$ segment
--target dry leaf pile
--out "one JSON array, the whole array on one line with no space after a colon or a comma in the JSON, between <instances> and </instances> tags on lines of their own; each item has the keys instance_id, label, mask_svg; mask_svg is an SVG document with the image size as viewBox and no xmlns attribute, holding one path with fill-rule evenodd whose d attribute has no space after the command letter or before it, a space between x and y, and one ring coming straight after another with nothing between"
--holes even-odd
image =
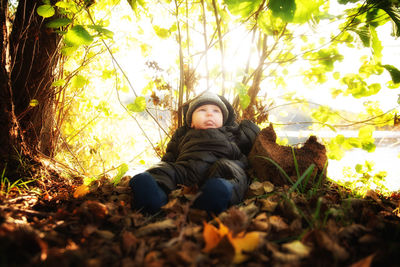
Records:
<instances>
[{"instance_id":1,"label":"dry leaf pile","mask_svg":"<svg viewBox=\"0 0 400 267\"><path fill-rule=\"evenodd\" d=\"M13 198L0 197L0 266L211 266L399 266L400 236L399 198L384 198L372 191L364 198L352 198L347 191L333 184L327 184L312 197L296 192L285 186L277 187L269 182L254 182L251 186L246 201L213 218L203 212L188 208L195 194L185 187L171 193L170 201L157 216L147 216L131 210L131 194L127 185L128 177L124 177L116 187L106 179L98 181L88 189L74 185L58 185L59 188L39 197L24 195Z\"/></svg>"}]
</instances>

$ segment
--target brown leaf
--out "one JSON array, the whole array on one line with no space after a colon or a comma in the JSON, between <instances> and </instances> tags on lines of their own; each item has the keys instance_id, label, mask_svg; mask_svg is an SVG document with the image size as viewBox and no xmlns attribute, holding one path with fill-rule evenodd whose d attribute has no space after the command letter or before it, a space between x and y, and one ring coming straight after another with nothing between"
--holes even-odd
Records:
<instances>
[{"instance_id":1,"label":"brown leaf","mask_svg":"<svg viewBox=\"0 0 400 267\"><path fill-rule=\"evenodd\" d=\"M82 233L84 237L88 237L89 236L95 232L97 231L98 227L92 224L87 224L89 225L86 225L83 229Z\"/></svg>"},{"instance_id":2,"label":"brown leaf","mask_svg":"<svg viewBox=\"0 0 400 267\"><path fill-rule=\"evenodd\" d=\"M101 237L105 239L111 240L110 239L114 238L115 234L110 231L106 230L97 230L96 233Z\"/></svg>"},{"instance_id":3,"label":"brown leaf","mask_svg":"<svg viewBox=\"0 0 400 267\"><path fill-rule=\"evenodd\" d=\"M268 232L270 228L270 225L268 217L266 213L262 213L257 216L257 217L253 219L252 224L253 228L257 231L261 231Z\"/></svg>"},{"instance_id":4,"label":"brown leaf","mask_svg":"<svg viewBox=\"0 0 400 267\"><path fill-rule=\"evenodd\" d=\"M338 233L338 236L343 239L347 239L348 240L352 238L357 238L366 233L369 232L369 229L363 225L354 223L350 225L340 229Z\"/></svg>"},{"instance_id":5,"label":"brown leaf","mask_svg":"<svg viewBox=\"0 0 400 267\"><path fill-rule=\"evenodd\" d=\"M89 187L87 185L83 184L82 185L77 187L74 192L73 194L74 198L79 198L87 194L88 192L89 194Z\"/></svg>"},{"instance_id":6,"label":"brown leaf","mask_svg":"<svg viewBox=\"0 0 400 267\"><path fill-rule=\"evenodd\" d=\"M301 242L297 240L293 241L292 242L283 244L282 247L291 253L296 255L300 258L304 258L308 256L309 256L310 252L311 252L311 248L305 245Z\"/></svg>"},{"instance_id":7,"label":"brown leaf","mask_svg":"<svg viewBox=\"0 0 400 267\"><path fill-rule=\"evenodd\" d=\"M365 196L365 197L369 197L373 199L374 201L380 205L382 205L382 201L379 197L379 196L376 192L372 190L368 190Z\"/></svg>"},{"instance_id":8,"label":"brown leaf","mask_svg":"<svg viewBox=\"0 0 400 267\"><path fill-rule=\"evenodd\" d=\"M278 204L278 202L276 202L272 199L274 198L268 197L270 198L262 199L257 200L262 204L261 209L261 210L269 212L274 212Z\"/></svg>"},{"instance_id":9,"label":"brown leaf","mask_svg":"<svg viewBox=\"0 0 400 267\"><path fill-rule=\"evenodd\" d=\"M334 257L341 261L343 261L349 258L349 253L332 238L326 233L320 230L313 230L307 234L304 238L305 243L308 243L310 241L314 243L316 248L321 248L332 253Z\"/></svg>"},{"instance_id":10,"label":"brown leaf","mask_svg":"<svg viewBox=\"0 0 400 267\"><path fill-rule=\"evenodd\" d=\"M289 264L289 266L297 266L299 261L301 260L301 257L298 255L290 253L287 253L279 251L278 245L270 242L268 242L267 245L267 249L271 251L272 253L272 257L278 261L284 263Z\"/></svg>"},{"instance_id":11,"label":"brown leaf","mask_svg":"<svg viewBox=\"0 0 400 267\"><path fill-rule=\"evenodd\" d=\"M229 210L219 217L225 226L227 226L232 233L235 234L245 231L250 223L250 219L244 211L239 209L235 206L234 206L229 209Z\"/></svg>"},{"instance_id":12,"label":"brown leaf","mask_svg":"<svg viewBox=\"0 0 400 267\"><path fill-rule=\"evenodd\" d=\"M163 267L164 265L164 260L161 259L161 253L158 251L151 251L145 256L144 260L144 264L145 266L158 267Z\"/></svg>"},{"instance_id":13,"label":"brown leaf","mask_svg":"<svg viewBox=\"0 0 400 267\"><path fill-rule=\"evenodd\" d=\"M176 228L175 221L171 219L165 219L167 220L160 221L153 223L147 225L139 228L138 230L137 228L136 235L138 237L142 237L149 234L156 232L158 232L172 229Z\"/></svg>"},{"instance_id":14,"label":"brown leaf","mask_svg":"<svg viewBox=\"0 0 400 267\"><path fill-rule=\"evenodd\" d=\"M350 267L370 267L372 263L373 259L375 256L375 254L372 254L368 256L369 257L364 258L357 262L351 265Z\"/></svg>"},{"instance_id":15,"label":"brown leaf","mask_svg":"<svg viewBox=\"0 0 400 267\"><path fill-rule=\"evenodd\" d=\"M135 249L139 241L132 232L124 231L122 234L122 247L124 251L128 254Z\"/></svg>"},{"instance_id":16,"label":"brown leaf","mask_svg":"<svg viewBox=\"0 0 400 267\"><path fill-rule=\"evenodd\" d=\"M80 211L92 216L95 218L99 219L103 219L108 213L108 211L107 206L97 201L90 200L86 200L80 207Z\"/></svg>"},{"instance_id":17,"label":"brown leaf","mask_svg":"<svg viewBox=\"0 0 400 267\"><path fill-rule=\"evenodd\" d=\"M252 183L249 188L251 191L253 195L258 196L262 195L264 194L264 190L263 185L261 182L256 181Z\"/></svg>"},{"instance_id":18,"label":"brown leaf","mask_svg":"<svg viewBox=\"0 0 400 267\"><path fill-rule=\"evenodd\" d=\"M269 222L273 229L275 229L277 231L282 231L288 229L289 226L288 225L282 218L283 217L273 215L269 217Z\"/></svg>"},{"instance_id":19,"label":"brown leaf","mask_svg":"<svg viewBox=\"0 0 400 267\"><path fill-rule=\"evenodd\" d=\"M274 184L273 184L269 181L264 181L263 184L263 188L265 193L269 193L273 191L275 187Z\"/></svg>"}]
</instances>

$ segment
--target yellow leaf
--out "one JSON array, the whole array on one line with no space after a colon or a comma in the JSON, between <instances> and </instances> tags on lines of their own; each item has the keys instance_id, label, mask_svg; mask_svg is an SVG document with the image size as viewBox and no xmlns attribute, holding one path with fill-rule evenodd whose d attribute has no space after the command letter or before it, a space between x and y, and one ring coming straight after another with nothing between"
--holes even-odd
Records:
<instances>
[{"instance_id":1,"label":"yellow leaf","mask_svg":"<svg viewBox=\"0 0 400 267\"><path fill-rule=\"evenodd\" d=\"M203 237L205 241L205 246L203 250L205 252L209 252L215 247L216 247L222 238L222 237L216 227L212 225L207 223L208 222L203 222L204 226L203 235Z\"/></svg>"},{"instance_id":2,"label":"yellow leaf","mask_svg":"<svg viewBox=\"0 0 400 267\"><path fill-rule=\"evenodd\" d=\"M234 237L233 238L231 233L230 232L228 236L229 240L234 247L235 251L235 255L233 261L236 264L241 263L246 260L247 260L248 256L242 252L250 252L255 250L258 246L261 238L260 237L260 232L250 232L246 234L242 233Z\"/></svg>"},{"instance_id":3,"label":"yellow leaf","mask_svg":"<svg viewBox=\"0 0 400 267\"><path fill-rule=\"evenodd\" d=\"M223 237L227 235L229 232L229 228L224 225L217 217L216 219L219 225L219 226L218 230L214 225L203 222L204 228L203 233L203 237L205 241L205 248L202 250L205 252L210 252L213 248L217 246Z\"/></svg>"},{"instance_id":4,"label":"yellow leaf","mask_svg":"<svg viewBox=\"0 0 400 267\"><path fill-rule=\"evenodd\" d=\"M299 240L295 240L295 241L281 245L283 246L281 247L287 250L291 253L296 255L300 257L300 258L304 258L308 256L311 252L311 248L305 245L301 242Z\"/></svg>"},{"instance_id":5,"label":"yellow leaf","mask_svg":"<svg viewBox=\"0 0 400 267\"><path fill-rule=\"evenodd\" d=\"M81 186L77 187L73 194L74 198L78 198L83 196L87 194L89 191L89 189L87 185L83 184Z\"/></svg>"}]
</instances>

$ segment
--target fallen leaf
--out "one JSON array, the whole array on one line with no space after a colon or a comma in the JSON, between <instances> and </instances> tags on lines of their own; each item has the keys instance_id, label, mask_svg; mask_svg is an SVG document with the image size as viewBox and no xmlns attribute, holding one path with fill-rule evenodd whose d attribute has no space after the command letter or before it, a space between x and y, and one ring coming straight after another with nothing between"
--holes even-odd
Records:
<instances>
[{"instance_id":1,"label":"fallen leaf","mask_svg":"<svg viewBox=\"0 0 400 267\"><path fill-rule=\"evenodd\" d=\"M162 231L175 228L176 227L175 222L174 220L170 219L165 219L167 220L160 221L153 223L147 225L139 228L138 230L137 228L136 235L137 237L141 237L147 235L151 233Z\"/></svg>"},{"instance_id":2,"label":"fallen leaf","mask_svg":"<svg viewBox=\"0 0 400 267\"><path fill-rule=\"evenodd\" d=\"M351 267L370 267L374 257L375 257L375 254L372 254L367 257L362 259L355 263L350 266Z\"/></svg>"},{"instance_id":3,"label":"fallen leaf","mask_svg":"<svg viewBox=\"0 0 400 267\"><path fill-rule=\"evenodd\" d=\"M97 231L98 227L92 224L87 224L89 225L86 225L83 229L82 233L84 237L88 237L89 236L93 233Z\"/></svg>"},{"instance_id":4,"label":"fallen leaf","mask_svg":"<svg viewBox=\"0 0 400 267\"><path fill-rule=\"evenodd\" d=\"M101 219L105 218L108 214L108 209L106 205L97 201L92 200L88 200L84 202L83 202L80 207L80 212L85 213L97 219Z\"/></svg>"},{"instance_id":5,"label":"fallen leaf","mask_svg":"<svg viewBox=\"0 0 400 267\"><path fill-rule=\"evenodd\" d=\"M269 251L271 251L272 257L278 261L284 263L285 263L290 266L296 266L300 265L297 263L301 260L299 256L291 253L286 253L279 251L279 249L278 244L273 243L271 242L267 242L266 246Z\"/></svg>"},{"instance_id":6,"label":"fallen leaf","mask_svg":"<svg viewBox=\"0 0 400 267\"><path fill-rule=\"evenodd\" d=\"M134 250L134 249L137 245L139 241L135 236L133 233L126 231L122 233L122 247L127 254Z\"/></svg>"},{"instance_id":7,"label":"fallen leaf","mask_svg":"<svg viewBox=\"0 0 400 267\"><path fill-rule=\"evenodd\" d=\"M256 181L252 183L249 188L250 188L251 192L256 196L259 196L264 194L264 190L263 185L261 182Z\"/></svg>"},{"instance_id":8,"label":"fallen leaf","mask_svg":"<svg viewBox=\"0 0 400 267\"><path fill-rule=\"evenodd\" d=\"M89 192L89 187L87 185L83 184L82 185L77 187L74 192L73 194L74 198L79 198L85 195Z\"/></svg>"},{"instance_id":9,"label":"fallen leaf","mask_svg":"<svg viewBox=\"0 0 400 267\"><path fill-rule=\"evenodd\" d=\"M311 252L311 248L305 245L300 241L299 240L295 240L295 241L288 243L283 244L282 247L291 253L296 255L300 257L300 258L304 258L308 256L309 256L310 252Z\"/></svg>"},{"instance_id":10,"label":"fallen leaf","mask_svg":"<svg viewBox=\"0 0 400 267\"><path fill-rule=\"evenodd\" d=\"M272 185L272 183L268 181L264 181L263 184L263 188L265 193L269 193L273 191L275 187L273 183Z\"/></svg>"},{"instance_id":11,"label":"fallen leaf","mask_svg":"<svg viewBox=\"0 0 400 267\"><path fill-rule=\"evenodd\" d=\"M315 244L317 248L321 248L332 253L334 257L341 261L348 259L349 255L349 253L332 238L326 233L320 230L312 230L312 231L306 234L303 240L306 244L310 242Z\"/></svg>"},{"instance_id":12,"label":"fallen leaf","mask_svg":"<svg viewBox=\"0 0 400 267\"><path fill-rule=\"evenodd\" d=\"M270 226L267 214L265 213L260 213L254 220L253 218L252 224L255 230L267 232L270 228Z\"/></svg>"},{"instance_id":13,"label":"fallen leaf","mask_svg":"<svg viewBox=\"0 0 400 267\"><path fill-rule=\"evenodd\" d=\"M288 229L288 224L279 216L274 215L269 217L269 222L271 225L276 231L280 231Z\"/></svg>"},{"instance_id":14,"label":"fallen leaf","mask_svg":"<svg viewBox=\"0 0 400 267\"><path fill-rule=\"evenodd\" d=\"M238 264L243 262L248 259L248 255L244 254L247 252L251 252L258 248L262 236L266 235L265 234L261 232L257 232L253 231L255 232L250 232L245 234L243 233L233 237L231 233L228 234L228 237L235 250L235 254L234 256L233 263Z\"/></svg>"},{"instance_id":15,"label":"fallen leaf","mask_svg":"<svg viewBox=\"0 0 400 267\"><path fill-rule=\"evenodd\" d=\"M261 210L269 212L274 212L278 204L278 202L273 201L272 198L267 198L265 199L259 199L259 202L262 204L261 209Z\"/></svg>"},{"instance_id":16,"label":"fallen leaf","mask_svg":"<svg viewBox=\"0 0 400 267\"><path fill-rule=\"evenodd\" d=\"M379 196L376 192L372 190L368 190L365 196L365 197L369 197L373 199L374 201L380 205L382 205L382 201L379 197Z\"/></svg>"},{"instance_id":17,"label":"fallen leaf","mask_svg":"<svg viewBox=\"0 0 400 267\"><path fill-rule=\"evenodd\" d=\"M101 237L105 239L109 240L113 238L114 238L115 234L110 231L106 230L96 230L96 233Z\"/></svg>"},{"instance_id":18,"label":"fallen leaf","mask_svg":"<svg viewBox=\"0 0 400 267\"><path fill-rule=\"evenodd\" d=\"M217 246L221 239L229 233L229 229L217 218L216 217L218 224L219 222L219 228L217 228L213 225L206 222L203 222L204 228L203 233L203 237L205 242L205 246L203 250L205 253L210 252L213 248Z\"/></svg>"}]
</instances>

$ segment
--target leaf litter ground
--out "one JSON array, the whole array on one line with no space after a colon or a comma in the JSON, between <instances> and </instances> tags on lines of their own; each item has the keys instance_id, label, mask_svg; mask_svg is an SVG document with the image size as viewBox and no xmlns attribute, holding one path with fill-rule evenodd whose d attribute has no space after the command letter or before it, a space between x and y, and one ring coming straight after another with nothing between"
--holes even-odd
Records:
<instances>
[{"instance_id":1,"label":"leaf litter ground","mask_svg":"<svg viewBox=\"0 0 400 267\"><path fill-rule=\"evenodd\" d=\"M147 216L131 209L131 194L127 184L130 177L124 177L117 187L104 178L95 182L84 196L77 198L72 195L79 186L67 180L52 181L51 189L39 196L32 194L21 194L8 197L0 196L0 266L214 266L399 266L398 252L400 248L399 199L394 195L387 199L370 190L365 198L355 198L346 190L329 181L312 197L291 190L287 186L277 187L268 182L252 182L247 199L242 204L233 207L216 217L211 217L201 211L191 209L190 204L196 195L190 188L181 188L170 195L170 200L161 213L154 216Z\"/></svg>"}]
</instances>

